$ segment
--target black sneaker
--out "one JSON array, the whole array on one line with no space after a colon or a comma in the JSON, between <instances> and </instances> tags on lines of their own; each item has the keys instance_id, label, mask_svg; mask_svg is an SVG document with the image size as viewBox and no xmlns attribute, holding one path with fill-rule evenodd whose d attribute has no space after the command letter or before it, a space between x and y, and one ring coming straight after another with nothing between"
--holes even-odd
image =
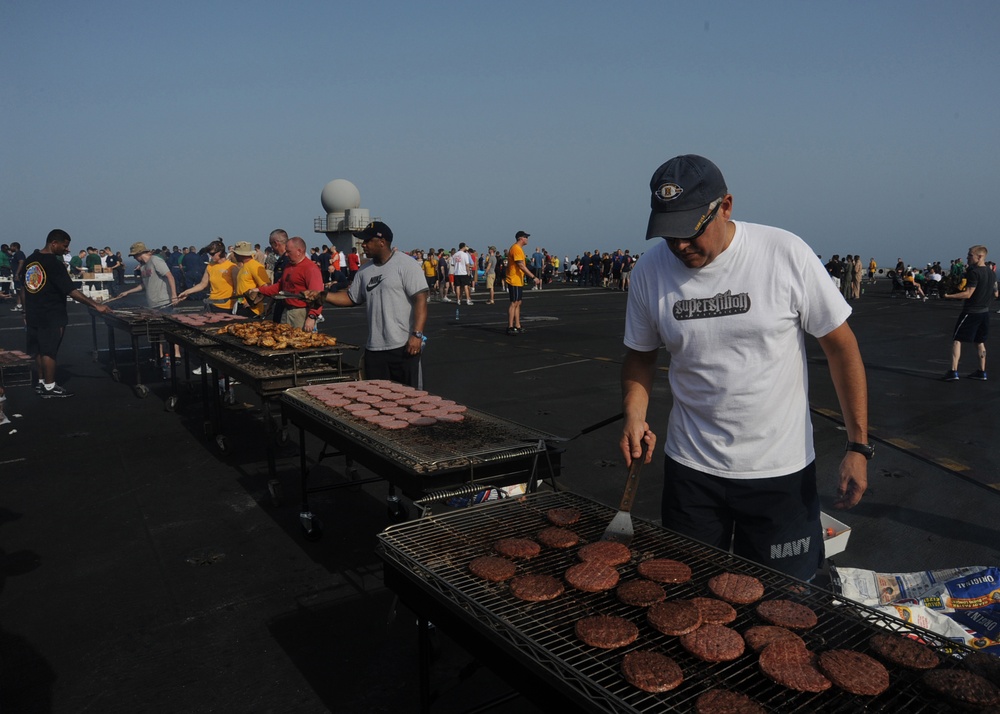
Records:
<instances>
[{"instance_id":1,"label":"black sneaker","mask_svg":"<svg viewBox=\"0 0 1000 714\"><path fill-rule=\"evenodd\" d=\"M966 378L979 381L987 381L988 377L986 372L981 370L972 373Z\"/></svg>"},{"instance_id":2,"label":"black sneaker","mask_svg":"<svg viewBox=\"0 0 1000 714\"><path fill-rule=\"evenodd\" d=\"M35 392L40 395L44 393L45 390L44 383L40 382L36 382L35 387Z\"/></svg>"},{"instance_id":3,"label":"black sneaker","mask_svg":"<svg viewBox=\"0 0 1000 714\"><path fill-rule=\"evenodd\" d=\"M61 386L56 384L51 390L45 389L41 394L41 398L61 398L74 396L74 393L70 392Z\"/></svg>"},{"instance_id":4,"label":"black sneaker","mask_svg":"<svg viewBox=\"0 0 1000 714\"><path fill-rule=\"evenodd\" d=\"M947 372L943 378L943 381L949 382L954 381L959 381L960 377L957 371L951 371L951 370Z\"/></svg>"},{"instance_id":5,"label":"black sneaker","mask_svg":"<svg viewBox=\"0 0 1000 714\"><path fill-rule=\"evenodd\" d=\"M517 328L512 327L508 327L506 331L507 336L508 335L515 335L519 334Z\"/></svg>"},{"instance_id":6,"label":"black sneaker","mask_svg":"<svg viewBox=\"0 0 1000 714\"><path fill-rule=\"evenodd\" d=\"M523 327L518 327L514 328L517 334L523 334L525 331Z\"/></svg>"}]
</instances>

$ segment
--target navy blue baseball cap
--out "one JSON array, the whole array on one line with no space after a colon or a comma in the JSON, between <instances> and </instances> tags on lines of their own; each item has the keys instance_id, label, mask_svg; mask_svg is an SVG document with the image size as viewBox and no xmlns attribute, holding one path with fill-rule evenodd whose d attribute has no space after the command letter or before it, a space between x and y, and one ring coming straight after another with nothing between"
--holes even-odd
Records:
<instances>
[{"instance_id":1,"label":"navy blue baseball cap","mask_svg":"<svg viewBox=\"0 0 1000 714\"><path fill-rule=\"evenodd\" d=\"M654 173L650 182L651 196L651 213L647 228L646 240L656 237L687 239L697 234L711 213L711 204L729 192L721 172L713 162L701 156L691 154L674 157L660 166Z\"/></svg>"},{"instance_id":2,"label":"navy blue baseball cap","mask_svg":"<svg viewBox=\"0 0 1000 714\"><path fill-rule=\"evenodd\" d=\"M368 224L362 232L353 234L363 242L371 238L382 238L391 244L393 237L391 229L384 223L379 221L375 221Z\"/></svg>"}]
</instances>

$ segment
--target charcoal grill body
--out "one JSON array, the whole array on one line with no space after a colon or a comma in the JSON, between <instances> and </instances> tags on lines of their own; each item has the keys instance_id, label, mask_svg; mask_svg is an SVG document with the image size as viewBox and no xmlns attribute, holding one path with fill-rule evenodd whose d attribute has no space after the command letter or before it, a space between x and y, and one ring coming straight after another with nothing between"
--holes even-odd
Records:
<instances>
[{"instance_id":1,"label":"charcoal grill body","mask_svg":"<svg viewBox=\"0 0 1000 714\"><path fill-rule=\"evenodd\" d=\"M290 422L299 429L302 517L311 517L308 499L310 493L354 485L359 481L309 488L305 441L305 432L314 435L347 459L349 472L353 461L362 464L381 479L400 489L411 500L425 499L430 494L449 491L457 486L504 486L553 479L560 474L561 450L551 445L562 440L550 434L471 408L464 413L465 421L391 431L373 426L343 410L329 408L303 390L291 388L280 399L283 421Z\"/></svg>"},{"instance_id":2,"label":"charcoal grill body","mask_svg":"<svg viewBox=\"0 0 1000 714\"><path fill-rule=\"evenodd\" d=\"M512 597L508 584L491 584L472 576L467 567L471 559L491 552L494 541L505 536L532 536L548 524L544 514L549 508L574 507L584 513L581 522L571 527L588 543L599 539L615 510L568 492L542 492L388 527L378 538L377 552L383 561L385 584L422 617L442 628L480 661L501 673L512 674L513 686L544 708L561 699L561 709L595 712L690 712L698 695L717 687L743 692L776 712L952 712L951 706L929 697L917 674L889 665L891 688L879 697L859 697L834 688L819 694L798 693L775 684L760 674L755 653L746 652L734 662L711 664L700 662L683 650L677 638L661 635L646 623L645 610L620 604L612 592L589 594L566 587L566 592L551 602L529 604ZM819 625L801 635L813 651L842 648L868 653L868 639L885 628L916 633L942 655L942 667L959 666L951 654L969 650L936 635L735 556L634 518L633 560L618 568L623 581L637 579L637 562L654 557L674 558L688 564L694 573L691 582L666 586L669 599L710 596L706 581L725 570L759 577L765 587L764 599L789 598L811 607L819 616ZM672 692L651 695L629 685L620 674L621 658L629 651L652 648L674 659L683 668L684 682ZM641 635L633 645L605 652L577 642L572 628L579 618L598 614L617 615L636 623ZM563 551L544 549L539 557L518 563L518 574L543 573L559 577L576 561L575 548ZM753 605L735 605L739 617L730 626L741 632L761 622ZM422 706L429 708L429 685L422 683Z\"/></svg>"}]
</instances>

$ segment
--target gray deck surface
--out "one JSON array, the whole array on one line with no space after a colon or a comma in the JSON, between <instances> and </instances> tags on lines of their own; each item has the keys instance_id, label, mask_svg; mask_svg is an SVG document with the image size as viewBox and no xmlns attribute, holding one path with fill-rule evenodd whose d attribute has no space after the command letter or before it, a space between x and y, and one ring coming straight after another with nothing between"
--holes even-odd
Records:
<instances>
[{"instance_id":1,"label":"gray deck surface","mask_svg":"<svg viewBox=\"0 0 1000 714\"><path fill-rule=\"evenodd\" d=\"M59 382L78 394L70 400L40 400L29 387L8 388L7 413L22 415L0 431L0 654L0 704L4 712L417 712L417 665L414 615L402 607L389 619L393 595L382 586L380 563L373 551L375 535L388 525L385 483L318 494L310 502L326 526L322 541L305 542L298 524L298 435L279 451L278 470L286 498L275 508L269 498L260 409L227 414L225 455L204 434L201 406L184 391L176 413L163 409L169 388L146 366L152 394L142 400L133 395L131 366L122 365L123 384L111 380L105 354L95 363L88 313L75 304L60 358ZM1000 563L1000 471L995 443L1000 370L995 381L942 383L958 302L891 300L884 280L857 302L852 320L866 361L870 387L872 432L879 449L870 469L870 490L859 507L835 515L854 528L849 545L835 563L889 572ZM625 294L603 290L570 288L526 292L523 311L526 334L506 337L506 297L486 306L480 290L472 307L431 304L424 375L427 389L491 413L568 437L620 410L618 381ZM616 424L575 439L563 456L562 487L616 507L624 484ZM508 690L500 679L443 637L432 669L437 713L462 711ZM819 345L810 341L810 379L824 507L831 512L835 475L845 438ZM362 309L328 310L323 331L361 345L367 330ZM658 519L661 455L645 470L634 513L641 518ZM21 319L0 304L0 348L24 349ZM662 434L670 400L665 370L657 382L653 428ZM522 699L496 708L496 712L535 711ZM331 459L316 469L335 480L342 465ZM972 372L975 355L968 349L960 373ZM322 445L309 438L309 454L316 455Z\"/></svg>"}]
</instances>

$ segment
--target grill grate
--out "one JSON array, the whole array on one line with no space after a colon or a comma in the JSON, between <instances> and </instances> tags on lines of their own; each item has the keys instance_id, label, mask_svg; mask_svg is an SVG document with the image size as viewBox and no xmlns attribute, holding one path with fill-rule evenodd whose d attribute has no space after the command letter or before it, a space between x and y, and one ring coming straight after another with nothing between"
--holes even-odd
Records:
<instances>
[{"instance_id":1,"label":"grill grate","mask_svg":"<svg viewBox=\"0 0 1000 714\"><path fill-rule=\"evenodd\" d=\"M868 712L950 711L948 707L923 695L918 675L889 665L891 687L877 698L855 696L834 688L822 694L797 693L772 683L759 672L756 655L750 651L731 663L703 664L683 650L677 638L663 636L646 623L645 610L620 604L612 592L589 594L568 587L565 594L547 603L525 603L511 596L508 584L492 584L472 576L467 567L472 558L489 553L497 538L533 535L549 524L544 514L550 508L571 506L582 511L581 521L571 527L586 542L598 540L616 511L569 492L532 494L390 527L379 536L379 552L387 568L400 573L407 587L416 587L452 612L458 608L474 620L486 643L514 648L572 689L592 710L617 712L690 711L697 696L717 686L742 692L778 711ZM634 518L633 561L618 568L623 581L638 578L636 563L658 556L684 561L694 572L689 583L665 586L669 599L708 596L707 580L725 570L757 576L765 585L765 599L789 598L811 607L819 617L819 625L802 635L812 651L841 648L869 653L867 641L879 628L902 629L904 623L812 587L793 595L788 588L805 585L771 570ZM620 659L628 652L651 647L673 658L685 672L682 686L665 694L648 694L628 684L620 675ZM594 614L618 615L637 624L641 637L630 646L606 652L578 643L573 632L576 620ZM545 548L536 559L518 562L518 574L537 573L559 576L576 561L576 548L560 551ZM761 622L750 605L735 605L739 616L729 626L741 632ZM919 634L941 653L963 649L922 629ZM956 658L946 658L945 666L954 666Z\"/></svg>"},{"instance_id":2,"label":"grill grate","mask_svg":"<svg viewBox=\"0 0 1000 714\"><path fill-rule=\"evenodd\" d=\"M281 398L290 405L310 415L331 429L363 444L417 473L427 473L468 467L472 465L519 459L542 453L545 449L544 441L557 439L552 435L470 408L465 412L463 421L391 432L391 440L385 433L343 409L329 407L302 389L293 389L284 393ZM478 450L469 450L470 444L489 444Z\"/></svg>"}]
</instances>

